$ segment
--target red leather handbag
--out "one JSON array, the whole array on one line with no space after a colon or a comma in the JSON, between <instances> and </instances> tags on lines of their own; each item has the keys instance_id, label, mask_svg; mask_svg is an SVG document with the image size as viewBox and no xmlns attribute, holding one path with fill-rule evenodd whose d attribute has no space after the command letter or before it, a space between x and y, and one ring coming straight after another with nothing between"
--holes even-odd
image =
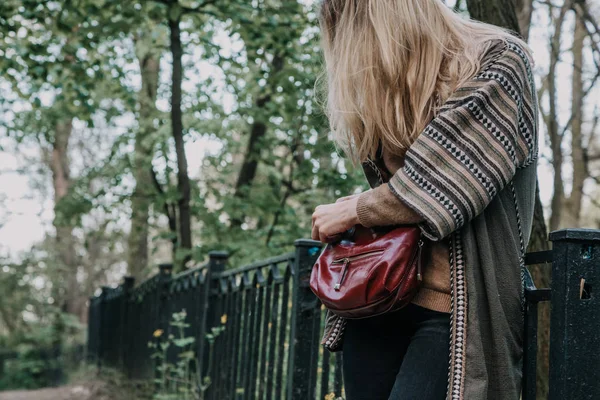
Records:
<instances>
[{"instance_id":1,"label":"red leather handbag","mask_svg":"<svg viewBox=\"0 0 600 400\"><path fill-rule=\"evenodd\" d=\"M422 280L423 248L425 244L418 226L397 226L385 229L371 229L359 226L347 233L341 241L327 245L316 262L311 274L310 285L311 289L327 308L339 316L354 319L370 317L400 309L409 303L417 292Z\"/></svg>"}]
</instances>

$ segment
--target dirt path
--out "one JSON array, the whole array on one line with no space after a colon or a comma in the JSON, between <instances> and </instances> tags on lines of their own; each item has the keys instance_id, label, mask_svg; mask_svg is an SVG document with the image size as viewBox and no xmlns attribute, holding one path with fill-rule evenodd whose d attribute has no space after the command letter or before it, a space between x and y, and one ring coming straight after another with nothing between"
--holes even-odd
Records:
<instances>
[{"instance_id":1,"label":"dirt path","mask_svg":"<svg viewBox=\"0 0 600 400\"><path fill-rule=\"evenodd\" d=\"M89 387L82 385L74 385L72 386L68 386L56 388L51 388L27 391L20 391L0 392L0 400L101 400L106 397L96 397L94 393L96 391L93 387Z\"/></svg>"}]
</instances>

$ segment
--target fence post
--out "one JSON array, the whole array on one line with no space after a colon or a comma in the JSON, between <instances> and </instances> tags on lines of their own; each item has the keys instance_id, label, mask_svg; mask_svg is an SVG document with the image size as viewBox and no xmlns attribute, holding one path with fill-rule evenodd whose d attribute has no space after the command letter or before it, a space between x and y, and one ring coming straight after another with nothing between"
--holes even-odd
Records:
<instances>
[{"instance_id":1,"label":"fence post","mask_svg":"<svg viewBox=\"0 0 600 400\"><path fill-rule=\"evenodd\" d=\"M220 320L222 313L222 302L218 301L211 303L211 296L213 292L216 294L218 290L218 280L213 280L213 278L224 271L228 262L229 253L225 251L209 251L209 260L204 289L201 310L201 317L198 341L198 353L199 369L202 373L202 379L206 376L210 376L212 366L209 360L212 355L210 353L210 347L206 346L207 343L205 335L211 328L220 324ZM209 387L206 399L213 398L214 391L212 387Z\"/></svg>"},{"instance_id":2,"label":"fence post","mask_svg":"<svg viewBox=\"0 0 600 400\"><path fill-rule=\"evenodd\" d=\"M293 272L292 306L289 348L289 358L287 380L287 400L302 400L315 398L315 393L317 378L317 365L319 350L319 342L321 307L318 299L311 290L309 285L312 268L321 251L321 243L313 240L300 239L295 241L295 256Z\"/></svg>"},{"instance_id":3,"label":"fence post","mask_svg":"<svg viewBox=\"0 0 600 400\"><path fill-rule=\"evenodd\" d=\"M127 362L129 347L127 343L127 339L130 335L129 330L129 299L130 293L134 286L135 278L131 276L125 276L122 285L123 290L122 293L121 307L120 342L119 348L121 349L120 354L119 366L124 373L127 369Z\"/></svg>"},{"instance_id":4,"label":"fence post","mask_svg":"<svg viewBox=\"0 0 600 400\"><path fill-rule=\"evenodd\" d=\"M550 381L549 400L575 399L579 400L600 398L600 366L597 355L600 350L600 230L567 229L551 233L550 238L553 244L552 296L550 351Z\"/></svg>"},{"instance_id":5,"label":"fence post","mask_svg":"<svg viewBox=\"0 0 600 400\"><path fill-rule=\"evenodd\" d=\"M105 330L107 329L106 325L105 307L106 297L110 288L107 286L102 286L101 291L98 308L98 319L99 323L98 330L98 336L97 359L97 367L100 368L103 362L104 350L104 340L106 336Z\"/></svg>"},{"instance_id":6,"label":"fence post","mask_svg":"<svg viewBox=\"0 0 600 400\"><path fill-rule=\"evenodd\" d=\"M168 284L171 278L173 267L173 265L169 263L159 264L159 280L157 297L158 295L158 325L164 332L168 332L169 324L171 317L169 314L169 309L167 301L168 293Z\"/></svg>"},{"instance_id":7,"label":"fence post","mask_svg":"<svg viewBox=\"0 0 600 400\"><path fill-rule=\"evenodd\" d=\"M88 315L87 338L87 343L86 362L89 363L93 361L92 357L97 357L97 336L94 336L93 331L98 329L98 314L93 304L94 295L89 297ZM94 345L96 347L94 350Z\"/></svg>"}]
</instances>

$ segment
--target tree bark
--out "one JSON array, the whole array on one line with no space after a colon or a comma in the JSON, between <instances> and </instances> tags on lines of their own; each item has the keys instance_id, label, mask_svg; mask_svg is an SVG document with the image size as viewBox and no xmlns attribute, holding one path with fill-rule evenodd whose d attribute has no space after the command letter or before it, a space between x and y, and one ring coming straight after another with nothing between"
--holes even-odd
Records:
<instances>
[{"instance_id":1,"label":"tree bark","mask_svg":"<svg viewBox=\"0 0 600 400\"><path fill-rule=\"evenodd\" d=\"M517 33L520 33L519 21L517 16L516 7L516 0L467 0L467 5L470 16L474 19L505 28Z\"/></svg>"},{"instance_id":2,"label":"tree bark","mask_svg":"<svg viewBox=\"0 0 600 400\"><path fill-rule=\"evenodd\" d=\"M70 221L62 215L60 203L68 194L71 186L71 182L68 152L68 147L72 132L72 119L56 122L50 162L54 193L55 214L53 222L55 229L56 250L60 261L67 272L65 278L66 284L61 294L62 300L61 308L66 312L81 317L82 315L82 305L79 287L77 280L77 262L75 252L75 244L73 236L73 227Z\"/></svg>"},{"instance_id":3,"label":"tree bark","mask_svg":"<svg viewBox=\"0 0 600 400\"><path fill-rule=\"evenodd\" d=\"M533 11L533 0L517 0L517 16L521 35L523 39L527 41L529 40L529 36Z\"/></svg>"},{"instance_id":4,"label":"tree bark","mask_svg":"<svg viewBox=\"0 0 600 400\"><path fill-rule=\"evenodd\" d=\"M563 136L559 130L558 124L556 74L557 65L560 57L560 46L562 35L562 28L566 14L570 7L570 1L566 0L563 6L560 10L559 15L554 21L555 31L550 43L551 51L551 59L547 79L549 102L549 112L546 118L546 123L552 151L553 158L552 162L554 171L553 186L553 194L551 205L550 230L553 231L559 228L561 220L561 216L564 204L564 187L562 177L563 163L562 142Z\"/></svg>"},{"instance_id":5,"label":"tree bark","mask_svg":"<svg viewBox=\"0 0 600 400\"><path fill-rule=\"evenodd\" d=\"M142 87L138 95L138 103L139 111L138 116L139 128L136 134L133 161L133 174L136 181L136 185L131 200L132 213L131 218L131 229L128 240L128 274L134 277L139 282L148 265L149 210L152 204L152 197L155 193L152 174L152 165L154 145L155 145L153 120L156 113L156 103L159 78L160 52L153 48L152 42L140 37L136 42L136 46L142 81Z\"/></svg>"},{"instance_id":6,"label":"tree bark","mask_svg":"<svg viewBox=\"0 0 600 400\"><path fill-rule=\"evenodd\" d=\"M267 127L266 122L256 116L250 128L250 135L236 184L235 186L234 197L241 200L247 200L248 196L248 192L256 175L260 159L261 148L259 145L260 141L264 138L267 132ZM282 70L284 65L284 61L283 57L279 55L275 55L271 64L271 72L269 78L269 85L271 83L273 76ZM257 99L255 103L257 108L262 109L271 99L271 95L265 95ZM231 227L235 229L239 228L243 223L245 216L242 214L234 217L231 221Z\"/></svg>"},{"instance_id":7,"label":"tree bark","mask_svg":"<svg viewBox=\"0 0 600 400\"><path fill-rule=\"evenodd\" d=\"M582 132L583 116L584 86L582 70L584 61L583 56L583 51L584 41L587 34L584 24L581 18L575 18L574 39L572 50L573 57L572 98L571 146L572 152L572 164L573 168L572 179L572 190L569 196L565 201L565 209L562 220L561 227L576 227L580 226L580 219L583 197L583 187L588 174L585 158Z\"/></svg>"},{"instance_id":8,"label":"tree bark","mask_svg":"<svg viewBox=\"0 0 600 400\"><path fill-rule=\"evenodd\" d=\"M242 164L235 187L235 197L242 198L248 194L245 192L255 178L260 156L260 152L261 148L258 145L260 141L265 135L267 131L267 125L262 121L254 121L250 130L250 135ZM264 105L260 105L260 101L258 107L264 107Z\"/></svg>"},{"instance_id":9,"label":"tree bark","mask_svg":"<svg viewBox=\"0 0 600 400\"><path fill-rule=\"evenodd\" d=\"M188 250L192 249L191 226L190 199L190 183L188 173L188 165L184 147L183 128L181 104L182 100L182 83L183 73L182 60L183 52L181 40L180 21L180 14L175 16L174 7L177 3L173 3L169 17L170 41L170 48L173 60L172 78L171 114L172 132L175 142L175 146L178 167L177 178L179 194L178 208L179 212L179 245L181 249ZM183 262L183 267L188 262L191 256L185 255Z\"/></svg>"}]
</instances>

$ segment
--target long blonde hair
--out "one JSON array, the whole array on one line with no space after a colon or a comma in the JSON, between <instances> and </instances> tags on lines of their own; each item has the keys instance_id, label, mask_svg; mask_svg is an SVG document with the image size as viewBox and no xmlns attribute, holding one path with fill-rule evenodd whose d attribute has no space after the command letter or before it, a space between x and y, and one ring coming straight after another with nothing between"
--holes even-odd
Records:
<instances>
[{"instance_id":1,"label":"long blonde hair","mask_svg":"<svg viewBox=\"0 0 600 400\"><path fill-rule=\"evenodd\" d=\"M480 58L489 48L491 38L509 38L520 41L506 31L494 26L465 19L451 10L440 0L323 0L320 19L326 68L327 112L336 143L355 163L374 156L381 140L385 152L402 155L434 115L438 106L449 97L455 89L476 74L480 67Z\"/></svg>"}]
</instances>

